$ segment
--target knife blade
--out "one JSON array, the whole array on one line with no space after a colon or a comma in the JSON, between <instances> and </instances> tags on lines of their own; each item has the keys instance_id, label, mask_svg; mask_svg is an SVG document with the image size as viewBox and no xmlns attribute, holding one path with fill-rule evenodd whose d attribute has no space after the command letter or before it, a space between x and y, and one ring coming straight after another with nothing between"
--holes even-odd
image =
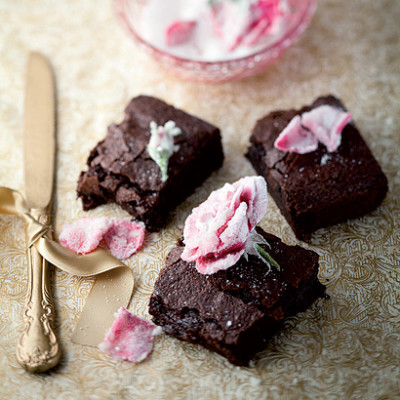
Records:
<instances>
[{"instance_id":1,"label":"knife blade","mask_svg":"<svg viewBox=\"0 0 400 400\"><path fill-rule=\"evenodd\" d=\"M55 147L55 92L54 81L51 67L45 58L38 53L31 53L28 62L26 85L24 124L24 145L25 187L26 199L29 207L42 209L48 207L52 196L54 175Z\"/></svg>"},{"instance_id":2,"label":"knife blade","mask_svg":"<svg viewBox=\"0 0 400 400\"><path fill-rule=\"evenodd\" d=\"M28 60L25 97L24 130L24 153L25 187L26 201L32 217L44 226L50 228L50 220L54 175L56 126L55 121L55 85L51 65L40 53L31 53ZM54 310L49 282L49 264L42 257L34 245L30 245L27 250L28 260L28 285L25 303L25 311L24 315L25 325L23 333L17 346L17 360L25 369L31 372L43 372L55 366L59 361L61 354L59 345L53 328Z\"/></svg>"}]
</instances>

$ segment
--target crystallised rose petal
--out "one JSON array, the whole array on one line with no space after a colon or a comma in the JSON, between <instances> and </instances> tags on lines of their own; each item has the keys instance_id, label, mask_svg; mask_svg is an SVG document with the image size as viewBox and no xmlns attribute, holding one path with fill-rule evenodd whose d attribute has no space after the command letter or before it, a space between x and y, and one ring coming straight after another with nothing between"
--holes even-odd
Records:
<instances>
[{"instance_id":1,"label":"crystallised rose petal","mask_svg":"<svg viewBox=\"0 0 400 400\"><path fill-rule=\"evenodd\" d=\"M250 4L231 2L227 1L212 7L211 17L214 30L229 51L234 51L241 43L249 27L254 22L254 17L250 12Z\"/></svg>"},{"instance_id":2,"label":"crystallised rose petal","mask_svg":"<svg viewBox=\"0 0 400 400\"><path fill-rule=\"evenodd\" d=\"M277 26L276 22L282 14L280 7L280 0L260 0L259 2L251 5L251 13L257 16L256 21L251 25L242 42L247 45L252 45L258 42L260 39L269 34L274 30L275 30Z\"/></svg>"},{"instance_id":3,"label":"crystallised rose petal","mask_svg":"<svg viewBox=\"0 0 400 400\"><path fill-rule=\"evenodd\" d=\"M208 249L212 249L218 246L219 242L219 239L214 230L207 230L206 227L210 225L206 222L208 218L204 218L202 224L195 220L198 215L200 220L202 218L199 208L193 210L193 214L189 216L185 224L184 233L185 241L186 245L183 257L189 261L193 261L200 256L205 256L209 252Z\"/></svg>"},{"instance_id":4,"label":"crystallised rose petal","mask_svg":"<svg viewBox=\"0 0 400 400\"><path fill-rule=\"evenodd\" d=\"M146 358L152 350L155 331L155 326L150 322L134 315L124 308L121 307L110 329L107 333L103 342L98 347L107 355L117 360L122 361L140 362Z\"/></svg>"},{"instance_id":5,"label":"crystallised rose petal","mask_svg":"<svg viewBox=\"0 0 400 400\"><path fill-rule=\"evenodd\" d=\"M279 0L261 0L252 2L246 1L228 1L211 5L212 8L211 17L215 33L222 39L229 51L234 51L239 45L251 46L256 44L262 39L278 29L279 25L277 22L282 14Z\"/></svg>"},{"instance_id":6,"label":"crystallised rose petal","mask_svg":"<svg viewBox=\"0 0 400 400\"><path fill-rule=\"evenodd\" d=\"M114 219L111 226L104 236L107 246L115 258L124 259L131 257L142 245L144 241L145 231L145 227L143 223L139 222L115 219Z\"/></svg>"},{"instance_id":7,"label":"crystallised rose petal","mask_svg":"<svg viewBox=\"0 0 400 400\"><path fill-rule=\"evenodd\" d=\"M236 188L240 186L242 187L241 191L240 200L246 202L248 209L247 214L250 226L249 227L250 230L258 224L267 211L268 203L267 189L265 181L263 177L259 176L255 177L246 177L241 179L232 185Z\"/></svg>"},{"instance_id":8,"label":"crystallised rose petal","mask_svg":"<svg viewBox=\"0 0 400 400\"><path fill-rule=\"evenodd\" d=\"M65 225L59 237L60 242L70 249L79 254L86 254L95 250L99 245L105 233L109 230L113 223L108 218L84 218L71 224Z\"/></svg>"},{"instance_id":9,"label":"crystallised rose petal","mask_svg":"<svg viewBox=\"0 0 400 400\"><path fill-rule=\"evenodd\" d=\"M240 250L222 254L219 258L212 259L208 258L199 258L196 263L196 268L200 273L205 274L212 274L220 270L226 269L238 262L244 251L244 249L240 249Z\"/></svg>"},{"instance_id":10,"label":"crystallised rose petal","mask_svg":"<svg viewBox=\"0 0 400 400\"><path fill-rule=\"evenodd\" d=\"M239 202L232 201L234 193L232 185L227 184L219 190L212 192L208 199L203 203L192 210L192 214L186 219L184 230L185 244L186 244L184 253L182 257L189 261L193 261L199 257L205 256L216 249L220 244L219 234L227 222L234 215L234 209ZM221 203L227 206L221 208Z\"/></svg>"},{"instance_id":11,"label":"crystallised rose petal","mask_svg":"<svg viewBox=\"0 0 400 400\"><path fill-rule=\"evenodd\" d=\"M255 26L253 26L245 36L242 42L246 45L252 45L256 43L265 35L266 35L271 27L271 24L265 19L260 19Z\"/></svg>"},{"instance_id":12,"label":"crystallised rose petal","mask_svg":"<svg viewBox=\"0 0 400 400\"><path fill-rule=\"evenodd\" d=\"M186 21L178 20L173 22L167 27L166 32L166 41L168 46L174 46L178 45L183 44L191 40L192 37L197 24L197 21Z\"/></svg>"},{"instance_id":13,"label":"crystallised rose petal","mask_svg":"<svg viewBox=\"0 0 400 400\"><path fill-rule=\"evenodd\" d=\"M247 239L249 232L249 227L247 214L248 208L246 203L242 202L236 211L234 215L228 222L225 230L220 234L220 238L221 242L218 250L221 252L226 250L230 248L243 248L244 252L244 248L243 244Z\"/></svg>"},{"instance_id":14,"label":"crystallised rose petal","mask_svg":"<svg viewBox=\"0 0 400 400\"><path fill-rule=\"evenodd\" d=\"M335 151L339 146L341 142L341 133L344 128L351 119L351 114L338 108L327 105L323 105L313 109L309 112L303 113L301 117L302 121L302 125L312 131L317 139L326 146L329 152Z\"/></svg>"},{"instance_id":15,"label":"crystallised rose petal","mask_svg":"<svg viewBox=\"0 0 400 400\"><path fill-rule=\"evenodd\" d=\"M318 141L313 133L303 128L301 116L295 116L278 136L274 143L274 147L282 151L289 152L293 152L297 153L302 154L308 153L314 151L318 148Z\"/></svg>"},{"instance_id":16,"label":"crystallised rose petal","mask_svg":"<svg viewBox=\"0 0 400 400\"><path fill-rule=\"evenodd\" d=\"M86 254L95 250L103 239L113 255L119 259L126 259L133 255L143 244L145 232L145 228L144 223L124 220L101 218L84 218L64 227L59 237L61 243L78 254Z\"/></svg>"},{"instance_id":17,"label":"crystallised rose petal","mask_svg":"<svg viewBox=\"0 0 400 400\"><path fill-rule=\"evenodd\" d=\"M200 257L204 257L220 248L221 244L220 234L225 230L228 222L233 217L236 208L240 205L240 201L239 196L235 196L235 191L232 185L226 184L222 188L216 191L212 192L208 199L198 207L194 209L186 221L184 229L185 244L186 244L183 256L187 261L194 261Z\"/></svg>"}]
</instances>

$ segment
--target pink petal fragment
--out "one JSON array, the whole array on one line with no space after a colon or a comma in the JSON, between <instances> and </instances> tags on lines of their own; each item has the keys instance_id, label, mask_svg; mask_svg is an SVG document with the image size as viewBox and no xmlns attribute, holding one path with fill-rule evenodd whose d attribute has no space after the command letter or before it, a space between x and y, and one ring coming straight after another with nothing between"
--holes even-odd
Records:
<instances>
[{"instance_id":1,"label":"pink petal fragment","mask_svg":"<svg viewBox=\"0 0 400 400\"><path fill-rule=\"evenodd\" d=\"M265 36L271 26L267 19L260 19L248 32L243 39L243 43L246 45L253 45L257 43L263 36Z\"/></svg>"},{"instance_id":2,"label":"pink petal fragment","mask_svg":"<svg viewBox=\"0 0 400 400\"><path fill-rule=\"evenodd\" d=\"M166 41L168 46L174 46L186 43L192 38L195 29L197 25L197 21L186 21L178 20L173 22L167 27L166 32Z\"/></svg>"},{"instance_id":3,"label":"pink petal fragment","mask_svg":"<svg viewBox=\"0 0 400 400\"><path fill-rule=\"evenodd\" d=\"M302 125L312 131L317 139L326 146L329 152L336 151L341 142L341 133L344 128L351 119L351 114L338 108L327 105L323 105L313 109L310 111L302 114Z\"/></svg>"},{"instance_id":4,"label":"pink petal fragment","mask_svg":"<svg viewBox=\"0 0 400 400\"><path fill-rule=\"evenodd\" d=\"M99 245L105 233L109 230L113 223L108 218L84 218L71 224L65 225L59 237L60 242L73 251L78 254L86 254L95 250Z\"/></svg>"},{"instance_id":5,"label":"pink petal fragment","mask_svg":"<svg viewBox=\"0 0 400 400\"><path fill-rule=\"evenodd\" d=\"M190 263L194 261L199 272L205 274L214 273L221 269L226 269L235 264L244 252L251 231L264 215L267 209L267 190L264 178L259 177L246 177L241 179L233 184L226 184L221 188L211 193L208 199L193 210L191 215L186 219L184 230L184 238L185 248L180 258Z\"/></svg>"},{"instance_id":6,"label":"pink petal fragment","mask_svg":"<svg viewBox=\"0 0 400 400\"><path fill-rule=\"evenodd\" d=\"M151 351L153 346L154 331L155 327L152 323L134 315L121 306L111 327L107 333L103 342L98 347L107 355L117 360L122 361L140 362L146 358Z\"/></svg>"},{"instance_id":7,"label":"pink petal fragment","mask_svg":"<svg viewBox=\"0 0 400 400\"><path fill-rule=\"evenodd\" d=\"M280 7L280 0L261 0L256 3L252 5L251 10L252 14L256 16L254 23L249 27L246 33L244 38L243 43L247 45L251 45L255 44L264 37L271 33L277 26L277 22L282 14L283 14Z\"/></svg>"},{"instance_id":8,"label":"pink petal fragment","mask_svg":"<svg viewBox=\"0 0 400 400\"><path fill-rule=\"evenodd\" d=\"M212 274L220 270L228 269L231 266L237 263L244 252L245 248L240 248L239 250L228 253L223 253L222 255L218 255L214 258L199 258L196 262L196 268L200 273L205 274Z\"/></svg>"},{"instance_id":9,"label":"pink petal fragment","mask_svg":"<svg viewBox=\"0 0 400 400\"><path fill-rule=\"evenodd\" d=\"M104 238L108 247L115 258L124 259L131 257L142 245L144 241L145 231L145 227L143 223L139 222L116 219L112 221L112 225L109 230L105 233Z\"/></svg>"},{"instance_id":10,"label":"pink petal fragment","mask_svg":"<svg viewBox=\"0 0 400 400\"><path fill-rule=\"evenodd\" d=\"M283 14L281 9L279 0L261 0L250 2L240 2L226 1L212 6L211 18L214 30L225 44L229 51L234 51L240 44L249 45L253 45L259 42L263 38L271 33L276 28L279 17Z\"/></svg>"},{"instance_id":11,"label":"pink petal fragment","mask_svg":"<svg viewBox=\"0 0 400 400\"><path fill-rule=\"evenodd\" d=\"M227 223L225 229L220 233L219 237L221 242L219 250L225 252L231 249L243 248L243 244L246 242L250 229L247 214L248 210L248 206L245 202L241 202L239 206L232 217Z\"/></svg>"},{"instance_id":12,"label":"pink petal fragment","mask_svg":"<svg viewBox=\"0 0 400 400\"><path fill-rule=\"evenodd\" d=\"M240 199L247 204L248 208L247 215L249 223L249 229L251 230L255 227L265 214L267 210L268 204L267 187L264 178L260 176L255 177L245 177L241 179L232 185L236 188L242 187L242 190Z\"/></svg>"},{"instance_id":13,"label":"pink petal fragment","mask_svg":"<svg viewBox=\"0 0 400 400\"><path fill-rule=\"evenodd\" d=\"M221 39L225 46L229 51L233 51L241 43L244 28L247 24L247 17L242 13L238 13L236 4L229 2L221 2L223 3L212 6L211 18L214 30L217 36Z\"/></svg>"},{"instance_id":14,"label":"pink petal fragment","mask_svg":"<svg viewBox=\"0 0 400 400\"><path fill-rule=\"evenodd\" d=\"M318 148L318 141L312 132L307 130L302 127L302 118L298 115L295 116L278 136L274 143L274 147L282 151L289 152L293 152L297 153L302 154L308 153L314 151Z\"/></svg>"}]
</instances>

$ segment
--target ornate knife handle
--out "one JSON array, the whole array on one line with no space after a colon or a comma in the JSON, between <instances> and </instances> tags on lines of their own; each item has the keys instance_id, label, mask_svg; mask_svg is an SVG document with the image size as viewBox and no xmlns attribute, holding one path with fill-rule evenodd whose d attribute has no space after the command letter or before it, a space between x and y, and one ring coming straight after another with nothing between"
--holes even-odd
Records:
<instances>
[{"instance_id":1,"label":"ornate knife handle","mask_svg":"<svg viewBox=\"0 0 400 400\"><path fill-rule=\"evenodd\" d=\"M25 327L17 348L17 360L25 369L31 372L43 372L55 366L59 361L61 354L61 350L56 337L53 326L54 316L54 309L49 284L49 266L47 262L40 254L34 246L28 248L28 286L25 303L25 310L24 315Z\"/></svg>"}]
</instances>

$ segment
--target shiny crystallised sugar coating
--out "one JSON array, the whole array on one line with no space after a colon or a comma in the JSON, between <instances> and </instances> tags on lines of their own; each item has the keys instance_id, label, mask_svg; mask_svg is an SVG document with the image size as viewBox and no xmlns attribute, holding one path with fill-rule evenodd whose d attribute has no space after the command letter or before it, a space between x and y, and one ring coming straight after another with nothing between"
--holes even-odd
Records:
<instances>
[{"instance_id":1,"label":"shiny crystallised sugar coating","mask_svg":"<svg viewBox=\"0 0 400 400\"><path fill-rule=\"evenodd\" d=\"M59 238L60 242L68 248L78 254L87 254L93 251L100 246L103 240L111 252L113 256L119 259L125 259L130 257L143 245L145 232L145 225L141 222L131 221L119 219L97 218L85 218L64 226Z\"/></svg>"}]
</instances>

